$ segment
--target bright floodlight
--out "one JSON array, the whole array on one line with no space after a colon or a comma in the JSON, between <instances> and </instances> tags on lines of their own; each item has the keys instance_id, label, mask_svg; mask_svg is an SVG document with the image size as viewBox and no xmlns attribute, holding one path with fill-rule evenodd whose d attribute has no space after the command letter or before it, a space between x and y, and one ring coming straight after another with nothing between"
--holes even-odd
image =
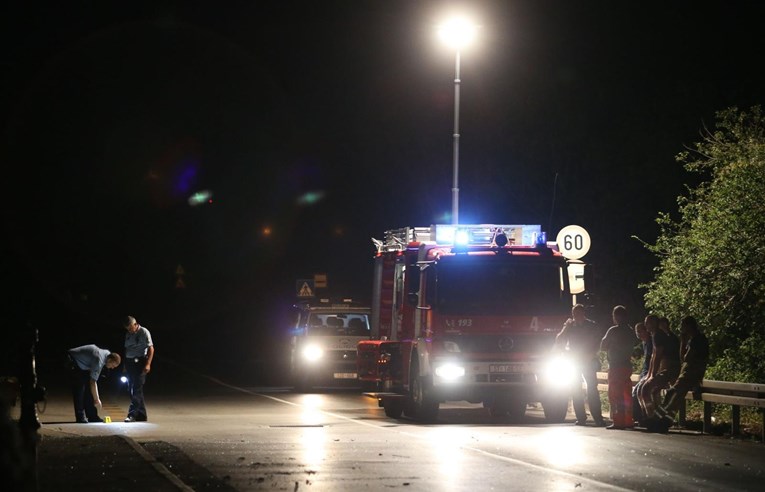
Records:
<instances>
[{"instance_id":1,"label":"bright floodlight","mask_svg":"<svg viewBox=\"0 0 765 492\"><path fill-rule=\"evenodd\" d=\"M465 18L452 18L439 26L438 31L439 38L446 44L456 50L459 50L468 45L475 37L477 29L475 25Z\"/></svg>"}]
</instances>

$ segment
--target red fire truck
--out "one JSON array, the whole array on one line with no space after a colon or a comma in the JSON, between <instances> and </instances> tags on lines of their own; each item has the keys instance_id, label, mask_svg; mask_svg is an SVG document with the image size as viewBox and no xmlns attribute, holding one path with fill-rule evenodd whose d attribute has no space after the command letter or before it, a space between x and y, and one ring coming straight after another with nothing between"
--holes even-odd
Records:
<instances>
[{"instance_id":1,"label":"red fire truck","mask_svg":"<svg viewBox=\"0 0 765 492\"><path fill-rule=\"evenodd\" d=\"M492 416L517 419L524 415L529 403L541 402L547 421L558 422L565 420L574 370L553 349L556 335L569 315L572 304L568 270L569 262L545 236L539 225L435 225L428 227L409 227L386 232L383 241L374 240L377 250L375 261L372 310L372 339L358 344L358 375L363 383L376 385L377 391L366 395L376 397L388 417L399 418L402 414L420 421L435 421L441 401L465 401L484 404Z\"/></svg>"}]
</instances>

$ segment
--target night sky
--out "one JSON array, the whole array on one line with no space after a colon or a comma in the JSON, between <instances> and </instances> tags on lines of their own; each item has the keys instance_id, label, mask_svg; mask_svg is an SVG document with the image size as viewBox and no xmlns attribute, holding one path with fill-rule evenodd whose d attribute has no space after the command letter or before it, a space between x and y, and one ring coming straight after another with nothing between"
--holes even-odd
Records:
<instances>
[{"instance_id":1,"label":"night sky","mask_svg":"<svg viewBox=\"0 0 765 492\"><path fill-rule=\"evenodd\" d=\"M463 223L540 223L552 239L562 226L578 223L589 231L594 245L585 259L596 266L599 312L606 313L616 302L628 305L635 320L644 315L638 284L651 278L655 261L631 235L653 242L658 231L654 219L660 211L676 211L676 197L700 177L686 174L673 158L714 122L714 112L732 106L744 108L765 102L763 8L756 2L618 2L520 1L482 2L348 1L294 2L178 2L9 2L0 8L2 26L0 115L4 118L0 148L4 186L2 272L10 291L2 303L4 325L35 324L45 336L67 343L110 343L122 334L118 320L131 313L161 337L178 336L248 350L280 330L282 308L292 303L296 279L326 272L332 293L368 300L371 295L373 238L390 228L448 223L451 206L454 53L437 43L435 27L452 6L466 5L481 28L479 39L462 57L460 169L460 218ZM193 206L188 198L206 189L212 197Z\"/></svg>"}]
</instances>

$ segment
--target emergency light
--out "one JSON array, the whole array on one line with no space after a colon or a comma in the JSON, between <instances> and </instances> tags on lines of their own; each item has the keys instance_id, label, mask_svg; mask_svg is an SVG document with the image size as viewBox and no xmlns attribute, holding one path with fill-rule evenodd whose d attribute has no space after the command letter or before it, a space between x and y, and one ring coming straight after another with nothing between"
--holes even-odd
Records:
<instances>
[{"instance_id":1,"label":"emergency light","mask_svg":"<svg viewBox=\"0 0 765 492\"><path fill-rule=\"evenodd\" d=\"M542 231L540 225L520 224L509 225L497 224L473 224L445 225L437 224L430 227L430 238L434 236L437 244L462 246L473 245L481 245L488 246L494 244L499 247L503 247L511 243L515 245L536 246L546 243L546 233Z\"/></svg>"}]
</instances>

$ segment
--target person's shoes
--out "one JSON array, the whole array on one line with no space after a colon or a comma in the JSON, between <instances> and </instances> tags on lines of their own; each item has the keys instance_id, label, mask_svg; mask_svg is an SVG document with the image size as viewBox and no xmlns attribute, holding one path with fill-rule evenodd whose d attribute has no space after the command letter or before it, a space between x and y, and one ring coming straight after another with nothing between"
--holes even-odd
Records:
<instances>
[{"instance_id":1,"label":"person's shoes","mask_svg":"<svg viewBox=\"0 0 765 492\"><path fill-rule=\"evenodd\" d=\"M77 418L76 421L76 423L80 423L84 424L89 423L89 420L86 418Z\"/></svg>"},{"instance_id":2,"label":"person's shoes","mask_svg":"<svg viewBox=\"0 0 765 492\"><path fill-rule=\"evenodd\" d=\"M597 427L605 427L606 425L604 420L602 419L598 419L597 421L596 419L594 425Z\"/></svg>"},{"instance_id":3,"label":"person's shoes","mask_svg":"<svg viewBox=\"0 0 765 492\"><path fill-rule=\"evenodd\" d=\"M574 425L579 426L584 426L586 425L586 421L582 420L576 420L574 424Z\"/></svg>"},{"instance_id":4,"label":"person's shoes","mask_svg":"<svg viewBox=\"0 0 765 492\"><path fill-rule=\"evenodd\" d=\"M612 424L607 426L604 428L611 430L622 430L626 428L625 426L621 426L614 424Z\"/></svg>"},{"instance_id":5,"label":"person's shoes","mask_svg":"<svg viewBox=\"0 0 765 492\"><path fill-rule=\"evenodd\" d=\"M137 420L132 416L128 416L128 417L124 419L124 422L136 422Z\"/></svg>"}]
</instances>

